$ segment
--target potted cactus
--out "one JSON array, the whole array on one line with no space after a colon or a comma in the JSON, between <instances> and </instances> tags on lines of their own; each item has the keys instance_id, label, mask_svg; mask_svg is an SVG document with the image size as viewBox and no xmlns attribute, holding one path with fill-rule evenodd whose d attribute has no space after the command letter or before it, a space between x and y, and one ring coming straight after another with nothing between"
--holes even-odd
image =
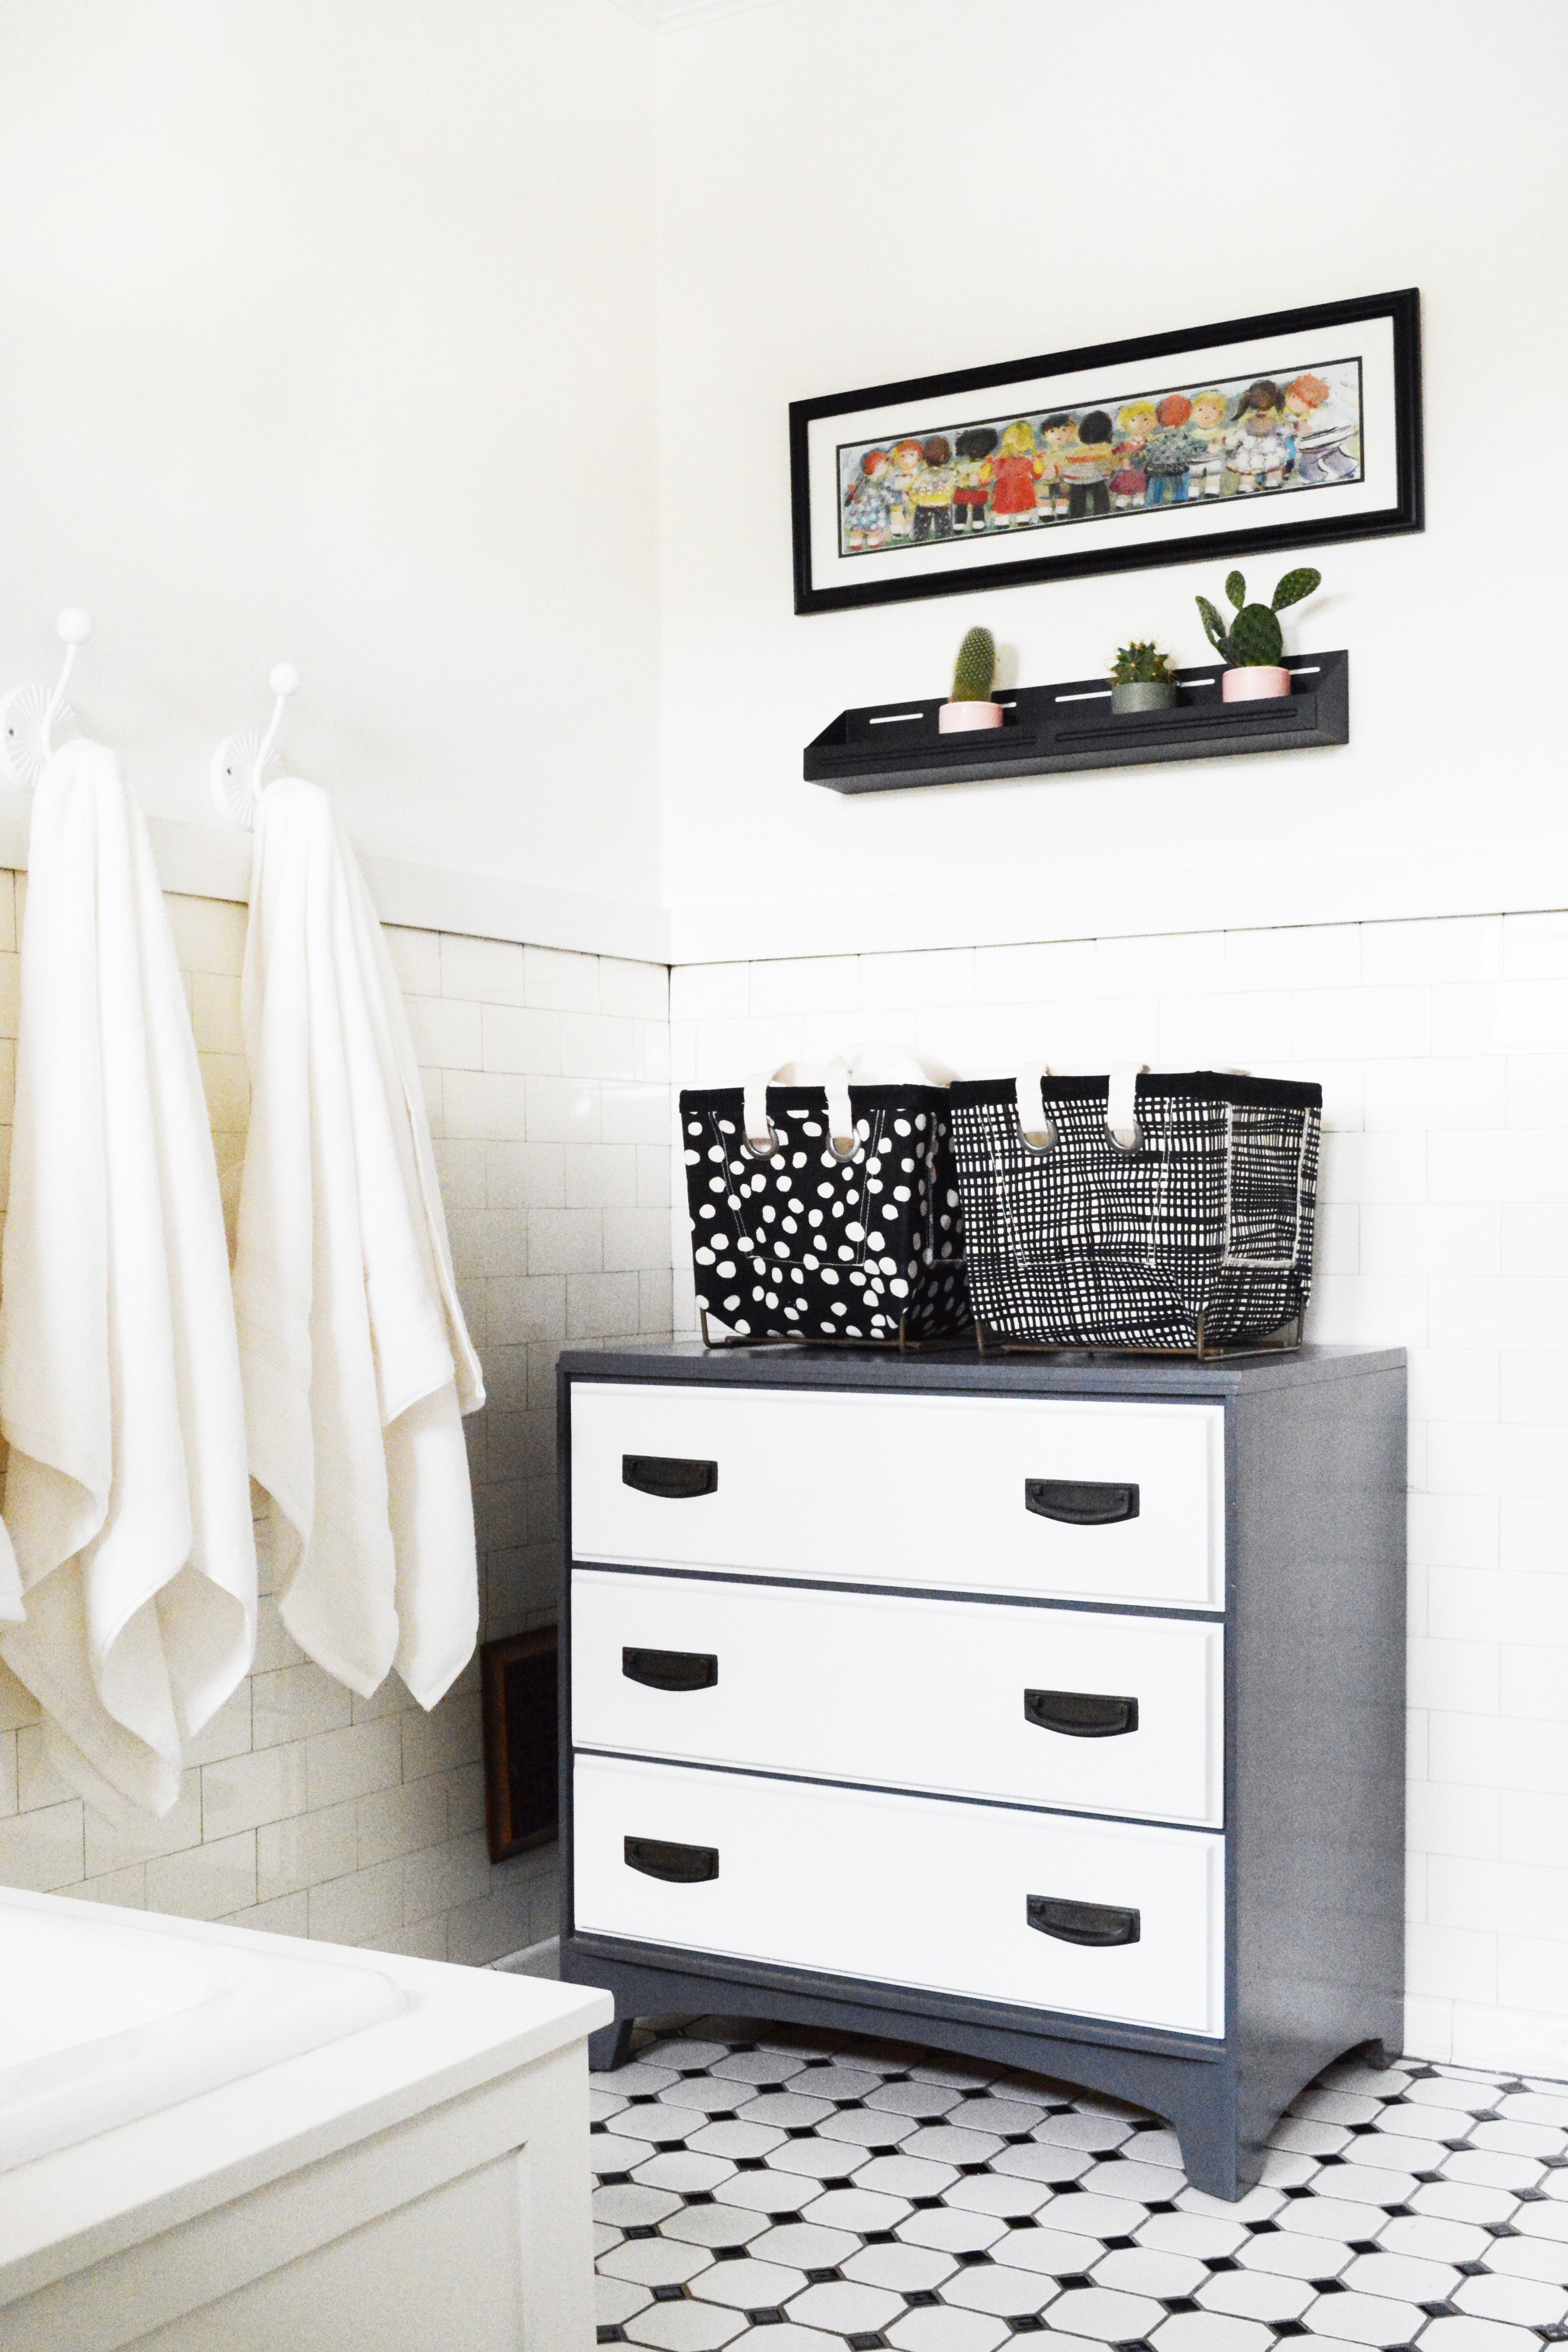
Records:
<instances>
[{"instance_id":1,"label":"potted cactus","mask_svg":"<svg viewBox=\"0 0 1568 2352\"><path fill-rule=\"evenodd\" d=\"M1245 577L1237 570L1226 578L1226 593L1237 614L1227 633L1215 606L1202 595L1195 598L1208 638L1229 667L1222 678L1222 696L1226 701L1289 696L1290 674L1280 663L1283 643L1278 613L1316 591L1322 575L1313 567L1302 567L1287 572L1279 583L1270 605L1247 603Z\"/></svg>"},{"instance_id":2,"label":"potted cactus","mask_svg":"<svg viewBox=\"0 0 1568 2352\"><path fill-rule=\"evenodd\" d=\"M995 670L995 646L991 630L978 625L965 633L955 664L952 698L941 707L938 716L939 731L944 732L1002 727L1005 716L1003 706L991 699Z\"/></svg>"},{"instance_id":3,"label":"potted cactus","mask_svg":"<svg viewBox=\"0 0 1568 2352\"><path fill-rule=\"evenodd\" d=\"M1152 642L1135 640L1118 649L1110 670L1112 711L1119 714L1153 711L1173 707L1177 697L1176 683L1171 674L1169 657Z\"/></svg>"}]
</instances>

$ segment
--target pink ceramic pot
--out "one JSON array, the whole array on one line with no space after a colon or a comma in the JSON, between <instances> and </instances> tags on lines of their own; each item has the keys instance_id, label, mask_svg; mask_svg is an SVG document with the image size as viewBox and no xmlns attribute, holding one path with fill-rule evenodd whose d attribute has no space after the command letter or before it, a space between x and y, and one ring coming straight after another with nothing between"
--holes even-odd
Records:
<instances>
[{"instance_id":1,"label":"pink ceramic pot","mask_svg":"<svg viewBox=\"0 0 1568 2352\"><path fill-rule=\"evenodd\" d=\"M1258 666L1226 668L1222 677L1222 698L1226 702L1288 697L1291 690L1289 671L1282 666Z\"/></svg>"},{"instance_id":2,"label":"pink ceramic pot","mask_svg":"<svg viewBox=\"0 0 1568 2352\"><path fill-rule=\"evenodd\" d=\"M950 701L942 705L939 711L939 731L945 733L1001 727L1004 723L1004 707L994 701Z\"/></svg>"}]
</instances>

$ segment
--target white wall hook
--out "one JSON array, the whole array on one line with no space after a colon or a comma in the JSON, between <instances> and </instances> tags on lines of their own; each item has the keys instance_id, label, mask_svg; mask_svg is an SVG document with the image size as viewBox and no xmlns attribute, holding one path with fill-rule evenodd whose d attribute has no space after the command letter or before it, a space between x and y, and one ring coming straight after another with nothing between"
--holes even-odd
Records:
<instances>
[{"instance_id":1,"label":"white wall hook","mask_svg":"<svg viewBox=\"0 0 1568 2352\"><path fill-rule=\"evenodd\" d=\"M279 663L270 671L268 684L276 699L270 721L264 736L235 733L222 740L213 753L209 774L211 793L221 814L246 829L253 828L257 808L265 785L265 770L272 759L286 702L300 685L300 673L293 664Z\"/></svg>"},{"instance_id":2,"label":"white wall hook","mask_svg":"<svg viewBox=\"0 0 1568 2352\"><path fill-rule=\"evenodd\" d=\"M93 625L90 615L81 607L67 607L58 616L57 630L67 649L58 681L52 690L37 685L15 688L0 698L0 774L16 788L32 791L54 753L56 735L63 737L79 731L76 715L63 698L79 647L91 637Z\"/></svg>"}]
</instances>

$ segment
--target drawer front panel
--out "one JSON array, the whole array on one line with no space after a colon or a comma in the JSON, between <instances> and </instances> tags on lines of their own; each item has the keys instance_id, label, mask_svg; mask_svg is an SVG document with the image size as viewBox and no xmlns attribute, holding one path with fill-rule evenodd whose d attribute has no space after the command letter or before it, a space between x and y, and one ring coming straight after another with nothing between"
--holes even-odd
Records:
<instances>
[{"instance_id":1,"label":"drawer front panel","mask_svg":"<svg viewBox=\"0 0 1568 2352\"><path fill-rule=\"evenodd\" d=\"M572 1585L573 1739L577 1747L1219 1826L1223 1809L1223 1629L1215 1623L683 1578L578 1568Z\"/></svg>"},{"instance_id":2,"label":"drawer front panel","mask_svg":"<svg viewBox=\"0 0 1568 2352\"><path fill-rule=\"evenodd\" d=\"M1223 1406L1191 1403L754 1390L635 1382L574 1382L572 1416L573 1546L577 1559L802 1575L821 1580L944 1587L1147 1605L1213 1609L1223 1607Z\"/></svg>"},{"instance_id":3,"label":"drawer front panel","mask_svg":"<svg viewBox=\"0 0 1568 2352\"><path fill-rule=\"evenodd\" d=\"M1154 1829L597 1757L578 1757L574 1769L574 1911L578 1930L950 1993L1217 2037L1223 2031L1223 1839L1208 1832Z\"/></svg>"}]
</instances>

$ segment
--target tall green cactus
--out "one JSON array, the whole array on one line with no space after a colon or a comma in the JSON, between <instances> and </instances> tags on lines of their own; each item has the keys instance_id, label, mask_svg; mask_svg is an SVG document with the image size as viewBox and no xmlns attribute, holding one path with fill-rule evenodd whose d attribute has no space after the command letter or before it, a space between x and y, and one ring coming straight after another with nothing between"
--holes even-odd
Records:
<instances>
[{"instance_id":1,"label":"tall green cactus","mask_svg":"<svg viewBox=\"0 0 1568 2352\"><path fill-rule=\"evenodd\" d=\"M974 626L965 634L956 659L951 699L954 701L984 701L990 699L995 673L995 647L992 631L983 626Z\"/></svg>"},{"instance_id":2,"label":"tall green cactus","mask_svg":"<svg viewBox=\"0 0 1568 2352\"><path fill-rule=\"evenodd\" d=\"M1312 567L1300 567L1286 573L1279 583L1270 605L1246 603L1246 583L1241 572L1234 570L1226 582L1226 593L1237 614L1227 634L1215 605L1201 595L1195 598L1208 638L1225 661L1237 667L1273 666L1279 664L1284 646L1278 613L1316 591L1322 575Z\"/></svg>"}]
</instances>

